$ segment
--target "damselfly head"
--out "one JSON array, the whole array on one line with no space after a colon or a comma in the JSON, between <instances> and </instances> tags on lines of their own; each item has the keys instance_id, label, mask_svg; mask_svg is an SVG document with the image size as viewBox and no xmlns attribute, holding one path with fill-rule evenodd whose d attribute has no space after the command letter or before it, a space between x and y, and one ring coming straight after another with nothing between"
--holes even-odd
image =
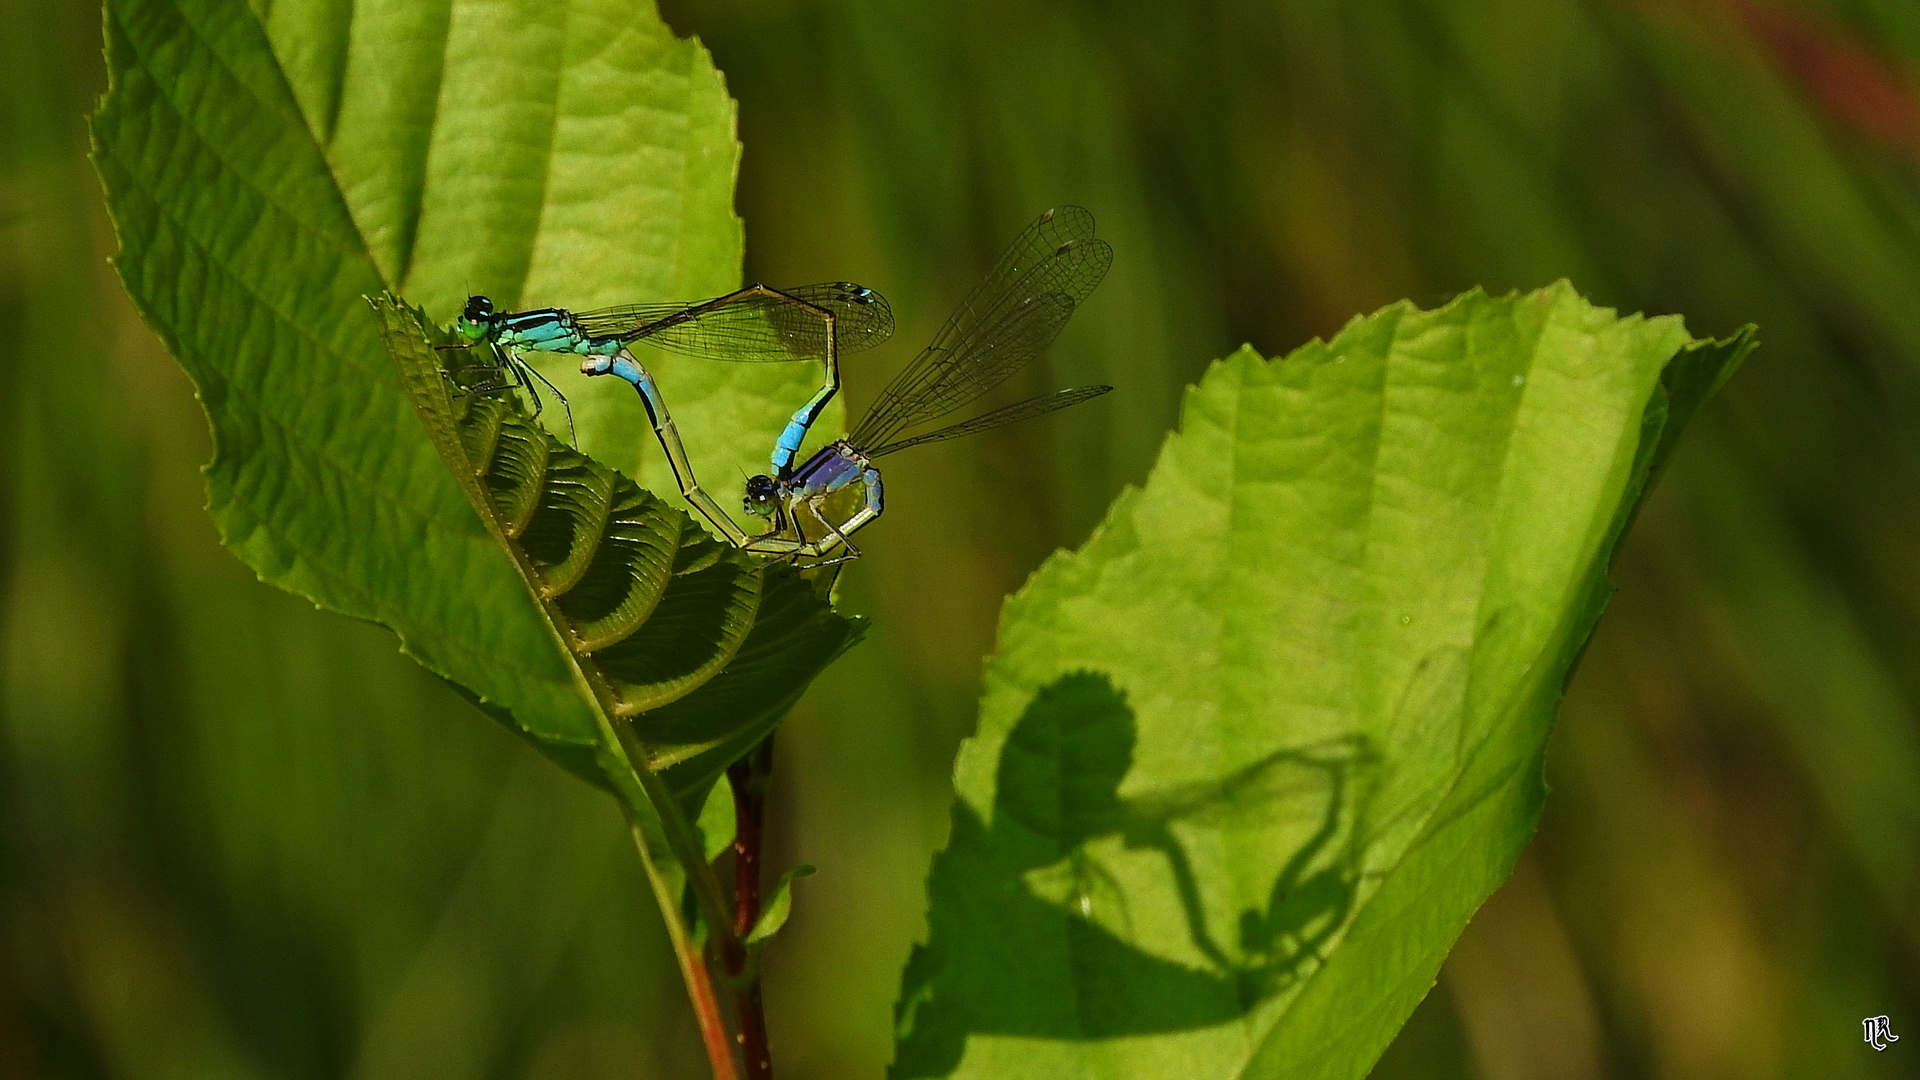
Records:
<instances>
[{"instance_id":1,"label":"damselfly head","mask_svg":"<svg viewBox=\"0 0 1920 1080\"><path fill-rule=\"evenodd\" d=\"M774 478L764 473L748 478L745 488L744 508L748 512L760 517L771 517L777 509L778 485Z\"/></svg>"},{"instance_id":2,"label":"damselfly head","mask_svg":"<svg viewBox=\"0 0 1920 1080\"><path fill-rule=\"evenodd\" d=\"M462 313L455 326L456 332L471 340L479 340L485 337L492 328L495 311L492 301L486 296L476 295L470 297Z\"/></svg>"}]
</instances>

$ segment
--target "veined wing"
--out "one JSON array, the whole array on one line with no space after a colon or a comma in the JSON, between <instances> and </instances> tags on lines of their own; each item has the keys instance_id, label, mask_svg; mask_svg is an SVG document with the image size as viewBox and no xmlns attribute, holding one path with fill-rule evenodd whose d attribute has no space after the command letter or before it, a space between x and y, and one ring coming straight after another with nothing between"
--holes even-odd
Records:
<instances>
[{"instance_id":1,"label":"veined wing","mask_svg":"<svg viewBox=\"0 0 1920 1080\"><path fill-rule=\"evenodd\" d=\"M838 353L845 354L875 347L891 337L895 323L889 304L879 293L854 283L830 282L784 290L742 291L728 296L687 304L634 305L575 313L576 326L594 338L616 337L675 353L735 362L778 362L823 358L826 350L826 320L793 300L834 313Z\"/></svg>"},{"instance_id":2,"label":"veined wing","mask_svg":"<svg viewBox=\"0 0 1920 1080\"><path fill-rule=\"evenodd\" d=\"M1003 315L996 323L983 327L965 343L968 353L948 354L931 345L899 376L893 380L848 436L848 441L858 450L885 445L902 431L948 414L976 399L1039 356L1056 337L1073 312L1073 302L1062 293L1036 297Z\"/></svg>"},{"instance_id":3,"label":"veined wing","mask_svg":"<svg viewBox=\"0 0 1920 1080\"><path fill-rule=\"evenodd\" d=\"M1094 216L1083 207L1065 206L1047 210L1018 235L992 269L966 297L935 338L931 346L959 353L963 342L1032 297L1050 293L1063 293L1076 304L1086 299L1105 276L1113 258L1110 246L1095 237Z\"/></svg>"},{"instance_id":4,"label":"veined wing","mask_svg":"<svg viewBox=\"0 0 1920 1080\"><path fill-rule=\"evenodd\" d=\"M1030 399L987 413L973 419L928 433L891 443L876 450L863 452L868 458L877 458L917 445L957 438L1016 423L1081 403L1112 391L1112 386L1095 385L1060 390Z\"/></svg>"},{"instance_id":5,"label":"veined wing","mask_svg":"<svg viewBox=\"0 0 1920 1080\"><path fill-rule=\"evenodd\" d=\"M980 397L1039 356L1052 343L1078 303L1096 287L1111 265L1111 247L1093 236L1093 216L1081 207L1066 207L1048 211L1026 229L944 325L931 344L889 383L854 433L854 446L883 444L903 429L940 417Z\"/></svg>"}]
</instances>

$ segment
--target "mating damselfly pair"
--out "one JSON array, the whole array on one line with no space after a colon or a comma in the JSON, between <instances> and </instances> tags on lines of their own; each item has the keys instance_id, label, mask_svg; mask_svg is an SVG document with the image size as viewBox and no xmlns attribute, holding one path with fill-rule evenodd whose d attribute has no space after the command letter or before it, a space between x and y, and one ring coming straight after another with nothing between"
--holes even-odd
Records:
<instances>
[{"instance_id":1,"label":"mating damselfly pair","mask_svg":"<svg viewBox=\"0 0 1920 1080\"><path fill-rule=\"evenodd\" d=\"M850 536L883 513L883 483L874 460L912 446L978 433L1080 403L1110 391L1107 385L1075 387L1019 402L924 434L907 435L908 430L947 416L1001 385L1041 355L1110 268L1112 249L1094 234L1093 216L1081 207L1050 209L1026 228L921 353L897 375L849 433L795 466L801 443L840 386L839 356L879 346L895 329L891 309L878 292L842 281L781 290L756 285L712 300L686 304L640 305L579 312L555 308L500 313L486 296L471 297L454 328L467 347L487 347L495 362L475 368L489 374L465 393L525 391L538 415L543 385L572 417L565 396L522 358L529 352L579 354L582 374L617 376L634 386L684 498L733 544L748 552L833 565L861 555ZM657 383L628 348L636 343L683 355L734 362L820 361L824 384L792 418L776 439L768 473L747 478L742 507L770 527L758 534L749 534L700 486ZM857 511L836 522L823 509L830 497L857 482L865 499Z\"/></svg>"}]
</instances>

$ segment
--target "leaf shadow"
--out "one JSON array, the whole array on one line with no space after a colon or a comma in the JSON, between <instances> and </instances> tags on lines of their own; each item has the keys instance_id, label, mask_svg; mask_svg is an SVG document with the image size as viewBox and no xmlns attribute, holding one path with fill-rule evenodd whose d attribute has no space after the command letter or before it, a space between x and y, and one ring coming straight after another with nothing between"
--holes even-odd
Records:
<instances>
[{"instance_id":1,"label":"leaf shadow","mask_svg":"<svg viewBox=\"0 0 1920 1080\"><path fill-rule=\"evenodd\" d=\"M1134 712L1107 675L1081 671L1064 676L1038 692L1001 749L991 825L962 800L954 806L950 844L936 858L929 879L929 934L908 959L897 1013L895 1080L949 1075L974 1034L1085 1041L1204 1028L1236 1020L1296 981L1346 923L1355 900L1360 865L1353 825L1361 774L1378 760L1361 737L1344 737L1275 751L1223 777L1125 797L1119 791L1133 764L1137 732ZM1273 854L1277 871L1262 901L1226 910L1192 848L1211 831L1277 824L1292 826L1295 847Z\"/></svg>"}]
</instances>

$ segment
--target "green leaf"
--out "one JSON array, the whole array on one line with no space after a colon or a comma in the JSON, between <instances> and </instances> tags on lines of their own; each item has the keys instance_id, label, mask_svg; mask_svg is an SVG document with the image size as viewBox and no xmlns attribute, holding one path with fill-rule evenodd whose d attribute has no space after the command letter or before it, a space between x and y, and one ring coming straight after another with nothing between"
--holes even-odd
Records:
<instances>
[{"instance_id":1,"label":"green leaf","mask_svg":"<svg viewBox=\"0 0 1920 1080\"><path fill-rule=\"evenodd\" d=\"M106 6L110 89L93 124L96 155L122 248L115 263L134 302L197 384L217 447L207 473L210 510L226 543L265 580L335 610L392 627L408 653L572 769L605 780L626 767L607 743L578 661L585 655L642 735L647 761L690 798L717 772L715 758L771 724L851 631L790 580L765 581L600 462L631 470L652 440L629 387L550 368L575 403L584 457L509 419L496 446L465 448L503 503L476 516L475 477L457 473L410 404L362 297L393 290L449 318L469 291L486 291L504 305L588 306L716 295L738 286L741 234L730 207L737 156L731 101L703 48L674 38L647 6L607 0L479 5L245 3L240 0L113 0ZM717 477L762 460L768 436L820 379L808 365L727 365L650 357L701 470ZM423 345L427 326L386 307L386 330ZM642 478L665 477L659 456L648 450Z\"/></svg>"},{"instance_id":2,"label":"green leaf","mask_svg":"<svg viewBox=\"0 0 1920 1080\"><path fill-rule=\"evenodd\" d=\"M731 785L720 783L711 785L696 822L702 838L703 853L710 864L731 847L736 836L737 812Z\"/></svg>"},{"instance_id":3,"label":"green leaf","mask_svg":"<svg viewBox=\"0 0 1920 1080\"><path fill-rule=\"evenodd\" d=\"M1084 549L1052 558L1005 607L976 735L960 753L950 842L930 873L930 931L904 973L893 1075L900 1078L1362 1077L1425 992L1466 919L1508 872L1538 819L1543 748L1563 685L1607 598L1605 568L1649 480L1672 450L1681 424L1753 346L1750 330L1724 342L1691 342L1678 318L1616 318L1560 284L1526 296L1466 295L1436 312L1399 303L1272 363L1246 349L1214 366L1189 399L1145 487L1122 495Z\"/></svg>"},{"instance_id":4,"label":"green leaf","mask_svg":"<svg viewBox=\"0 0 1920 1080\"><path fill-rule=\"evenodd\" d=\"M642 766L655 773L671 771L690 814L713 777L693 759L709 759L716 749L762 739L805 685L851 641L854 624L834 614L789 567L763 571L760 561L710 537L691 520L615 471L572 449L529 418L516 394L470 394L452 366L467 362L450 335L428 323L422 311L385 296L372 301L387 349L433 443L493 541L507 557L567 663L572 680L604 718L631 723ZM523 733L564 761L574 743L530 724Z\"/></svg>"},{"instance_id":5,"label":"green leaf","mask_svg":"<svg viewBox=\"0 0 1920 1080\"><path fill-rule=\"evenodd\" d=\"M745 944L750 947L761 946L782 928L790 916L792 904L792 883L798 878L810 876L816 872L814 866L802 864L786 872L782 875L769 895L760 915L745 940Z\"/></svg>"}]
</instances>

